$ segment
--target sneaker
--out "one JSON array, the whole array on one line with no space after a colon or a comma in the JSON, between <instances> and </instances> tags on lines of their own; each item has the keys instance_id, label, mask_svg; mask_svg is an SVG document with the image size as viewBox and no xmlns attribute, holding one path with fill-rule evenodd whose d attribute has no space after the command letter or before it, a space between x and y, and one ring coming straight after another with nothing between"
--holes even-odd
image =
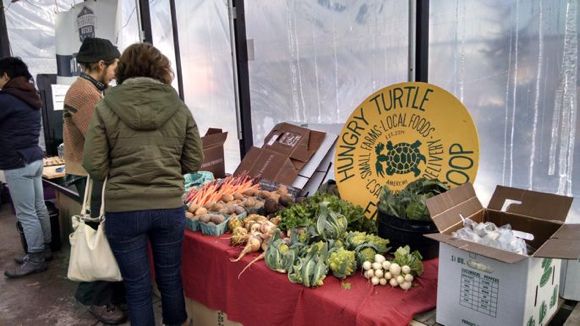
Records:
<instances>
[{"instance_id":1,"label":"sneaker","mask_svg":"<svg viewBox=\"0 0 580 326\"><path fill-rule=\"evenodd\" d=\"M53 258L52 250L48 247L45 246L44 253L43 251L45 261L47 262L52 260ZM25 261L29 259L29 255L27 254L25 255L20 257L14 258L14 260L17 264L22 265Z\"/></svg>"},{"instance_id":2,"label":"sneaker","mask_svg":"<svg viewBox=\"0 0 580 326\"><path fill-rule=\"evenodd\" d=\"M89 312L98 320L103 323L113 325L121 324L127 320L127 315L120 309L114 305L107 305L99 306L91 305L89 308Z\"/></svg>"},{"instance_id":3,"label":"sneaker","mask_svg":"<svg viewBox=\"0 0 580 326\"><path fill-rule=\"evenodd\" d=\"M5 276L9 278L18 278L26 276L32 274L46 271L48 267L45 261L42 253L32 253L26 256L28 256L21 265L11 270L4 271Z\"/></svg>"}]
</instances>

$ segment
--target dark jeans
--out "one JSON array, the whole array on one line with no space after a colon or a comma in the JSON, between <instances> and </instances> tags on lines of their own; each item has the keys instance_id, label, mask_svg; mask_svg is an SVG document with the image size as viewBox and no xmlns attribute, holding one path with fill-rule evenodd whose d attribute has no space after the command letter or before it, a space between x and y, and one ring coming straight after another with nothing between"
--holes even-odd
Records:
<instances>
[{"instance_id":1,"label":"dark jeans","mask_svg":"<svg viewBox=\"0 0 580 326\"><path fill-rule=\"evenodd\" d=\"M92 305L100 306L105 305L119 305L125 303L125 290L123 282L114 282L97 281L93 282L80 282L75 293L75 297L81 304L89 306ZM93 190L91 194L91 199L90 208L92 217L98 217L100 213L100 209L103 183L93 179ZM76 187L82 201L86 185L86 177L73 176L69 176L71 183ZM99 223L86 223L96 229Z\"/></svg>"},{"instance_id":2,"label":"dark jeans","mask_svg":"<svg viewBox=\"0 0 580 326\"><path fill-rule=\"evenodd\" d=\"M167 325L180 325L187 320L181 277L181 256L185 222L184 207L174 209L168 209L107 213L105 223L105 231L111 248L119 265L120 270L125 283L130 320L133 326L154 326L155 322L152 302L152 288L148 252L148 241L152 249L157 284L161 293L163 317L163 323Z\"/></svg>"}]
</instances>

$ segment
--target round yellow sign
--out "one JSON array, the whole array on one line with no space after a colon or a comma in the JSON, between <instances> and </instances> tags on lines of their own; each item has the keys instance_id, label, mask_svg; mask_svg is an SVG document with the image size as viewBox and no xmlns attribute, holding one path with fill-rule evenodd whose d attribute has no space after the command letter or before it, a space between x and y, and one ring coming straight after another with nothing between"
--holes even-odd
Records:
<instances>
[{"instance_id":1,"label":"round yellow sign","mask_svg":"<svg viewBox=\"0 0 580 326\"><path fill-rule=\"evenodd\" d=\"M372 218L377 214L378 200L382 186L388 186L391 190L400 191L409 183L419 178L437 179L451 187L474 181L477 172L479 159L479 142L476 128L470 115L464 105L450 93L439 87L427 83L412 82L397 84L381 89L370 96L355 109L344 126L337 143L335 158L335 177L342 198L363 207L367 217Z\"/></svg>"}]
</instances>

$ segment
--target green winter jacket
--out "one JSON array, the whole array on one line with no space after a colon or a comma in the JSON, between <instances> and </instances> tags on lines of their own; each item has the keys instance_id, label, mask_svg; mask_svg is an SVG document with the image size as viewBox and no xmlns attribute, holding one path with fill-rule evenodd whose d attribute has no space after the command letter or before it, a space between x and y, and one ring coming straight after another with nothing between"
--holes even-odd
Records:
<instances>
[{"instance_id":1,"label":"green winter jacket","mask_svg":"<svg viewBox=\"0 0 580 326\"><path fill-rule=\"evenodd\" d=\"M150 78L138 77L126 80L123 84L108 91L102 101L98 103L87 133L84 147L83 166L93 179L100 180L108 179L106 186L105 205L106 212L118 212L157 209L169 209L183 206L182 198L183 190L183 174L198 171L203 161L202 144L197 126L187 106L182 102L173 88Z\"/></svg>"}]
</instances>

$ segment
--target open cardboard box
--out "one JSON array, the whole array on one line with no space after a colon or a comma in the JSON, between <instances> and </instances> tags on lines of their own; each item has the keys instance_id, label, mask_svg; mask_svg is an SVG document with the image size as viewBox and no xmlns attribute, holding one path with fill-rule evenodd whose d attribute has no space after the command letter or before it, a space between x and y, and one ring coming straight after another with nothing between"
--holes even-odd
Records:
<instances>
[{"instance_id":1,"label":"open cardboard box","mask_svg":"<svg viewBox=\"0 0 580 326\"><path fill-rule=\"evenodd\" d=\"M481 205L471 184L466 184L428 200L427 205L433 220L441 233L425 235L440 242L438 291L437 298L437 322L446 325L545 325L557 309L561 260L556 258L578 259L580 255L580 224L564 224L573 198L499 186L497 187L487 208ZM453 238L451 233L463 227L461 216L479 222L490 221L499 226L510 224L513 229L533 234L536 238L528 243L535 251L528 256L521 255L463 240Z\"/></svg>"},{"instance_id":2,"label":"open cardboard box","mask_svg":"<svg viewBox=\"0 0 580 326\"><path fill-rule=\"evenodd\" d=\"M245 173L253 177L261 178L287 185L292 185L300 172L319 149L325 138L325 133L301 127L286 123L280 123L274 127L265 139L264 144L262 148L252 147L243 159L239 166L234 174L237 175Z\"/></svg>"},{"instance_id":3,"label":"open cardboard box","mask_svg":"<svg viewBox=\"0 0 580 326\"><path fill-rule=\"evenodd\" d=\"M206 134L202 138L204 158L201 168L202 171L208 171L213 173L215 178L221 178L225 177L224 143L225 143L227 136L227 132L223 132L222 129L209 128Z\"/></svg>"}]
</instances>

